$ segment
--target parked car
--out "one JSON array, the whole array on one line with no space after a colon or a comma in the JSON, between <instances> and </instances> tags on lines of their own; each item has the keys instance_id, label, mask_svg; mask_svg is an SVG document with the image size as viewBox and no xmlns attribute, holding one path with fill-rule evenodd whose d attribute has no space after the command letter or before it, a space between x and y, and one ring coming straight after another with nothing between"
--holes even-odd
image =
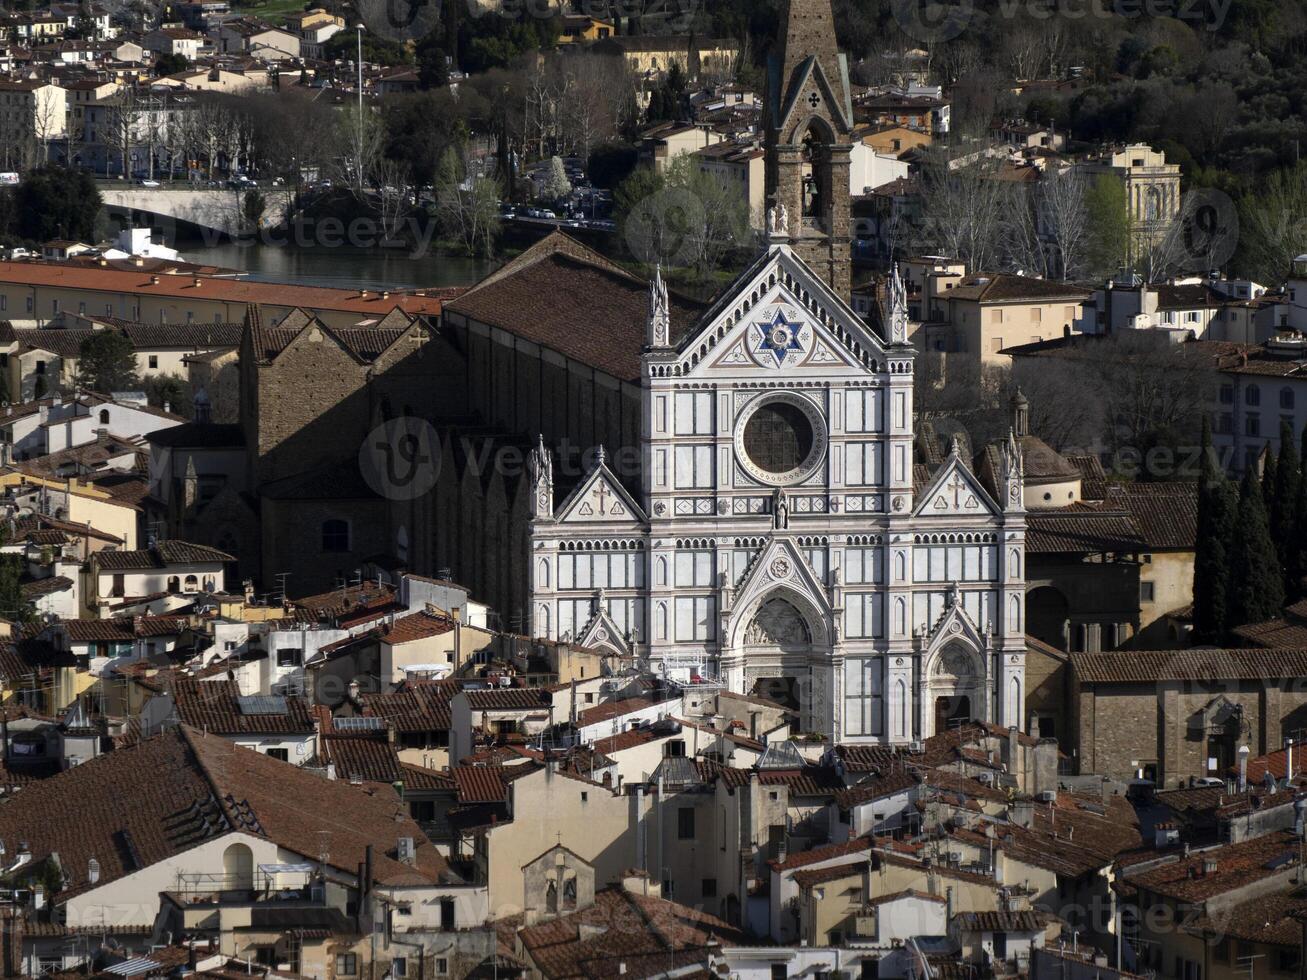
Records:
<instances>
[{"instance_id":1,"label":"parked car","mask_svg":"<svg viewBox=\"0 0 1307 980\"><path fill-rule=\"evenodd\" d=\"M149 178L140 178L135 181L138 186L149 188L157 188L161 186L159 181Z\"/></svg>"}]
</instances>

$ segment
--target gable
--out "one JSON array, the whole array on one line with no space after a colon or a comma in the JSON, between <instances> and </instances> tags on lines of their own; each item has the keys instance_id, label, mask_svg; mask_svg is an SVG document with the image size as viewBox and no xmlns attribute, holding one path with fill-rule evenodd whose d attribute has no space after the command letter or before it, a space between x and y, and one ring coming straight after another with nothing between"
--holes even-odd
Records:
<instances>
[{"instance_id":1,"label":"gable","mask_svg":"<svg viewBox=\"0 0 1307 980\"><path fill-rule=\"evenodd\" d=\"M556 520L560 523L578 524L597 523L625 523L639 527L646 521L642 510L621 485L604 463L600 462L559 508Z\"/></svg>"},{"instance_id":2,"label":"gable","mask_svg":"<svg viewBox=\"0 0 1307 980\"><path fill-rule=\"evenodd\" d=\"M880 340L856 314L783 245L776 245L742 275L680 344L680 377L700 377L708 374L797 376L864 376L881 372L885 354Z\"/></svg>"},{"instance_id":3,"label":"gable","mask_svg":"<svg viewBox=\"0 0 1307 980\"><path fill-rule=\"evenodd\" d=\"M914 516L994 516L1002 512L977 479L963 463L958 453L952 453L937 473L930 486L923 492L914 512Z\"/></svg>"},{"instance_id":4,"label":"gable","mask_svg":"<svg viewBox=\"0 0 1307 980\"><path fill-rule=\"evenodd\" d=\"M820 62L814 57L807 60L788 82L785 101L780 108L778 128L792 139L795 132L800 132L811 118L821 119L836 135L846 135L852 131L851 105L844 96L847 86L840 92L832 84ZM841 72L845 68L841 55Z\"/></svg>"}]
</instances>

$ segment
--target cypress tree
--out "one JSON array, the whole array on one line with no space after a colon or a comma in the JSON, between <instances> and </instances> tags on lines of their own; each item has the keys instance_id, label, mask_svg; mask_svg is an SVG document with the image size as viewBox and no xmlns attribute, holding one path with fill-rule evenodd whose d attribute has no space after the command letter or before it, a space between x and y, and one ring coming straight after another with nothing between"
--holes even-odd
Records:
<instances>
[{"instance_id":1,"label":"cypress tree","mask_svg":"<svg viewBox=\"0 0 1307 980\"><path fill-rule=\"evenodd\" d=\"M1263 461L1261 481L1261 489L1264 508L1269 520L1269 516L1273 508L1276 490L1277 478L1277 463L1275 455L1271 450L1269 440L1265 444L1261 457Z\"/></svg>"},{"instance_id":2,"label":"cypress tree","mask_svg":"<svg viewBox=\"0 0 1307 980\"><path fill-rule=\"evenodd\" d=\"M1202 453L1198 492L1198 516L1193 590L1194 602L1194 628L1199 642L1214 643L1221 641L1229 619L1228 599L1230 546L1233 526L1230 489L1212 447L1210 421L1204 417L1202 427Z\"/></svg>"},{"instance_id":3,"label":"cypress tree","mask_svg":"<svg viewBox=\"0 0 1307 980\"><path fill-rule=\"evenodd\" d=\"M1285 578L1285 595L1292 594L1293 590L1291 569L1293 564L1294 536L1296 513L1301 482L1300 461L1295 443L1292 423L1287 419L1281 421L1280 450L1276 468L1277 481L1274 504L1270 517L1272 539L1275 543Z\"/></svg>"},{"instance_id":4,"label":"cypress tree","mask_svg":"<svg viewBox=\"0 0 1307 980\"><path fill-rule=\"evenodd\" d=\"M1304 588L1303 578L1307 573L1307 425L1302 431L1302 448L1299 455L1300 467L1298 495L1295 507L1293 525L1290 531L1291 543L1289 550L1287 575L1289 587L1287 595L1290 601L1296 601L1304 596L1307 592Z\"/></svg>"},{"instance_id":5,"label":"cypress tree","mask_svg":"<svg viewBox=\"0 0 1307 980\"><path fill-rule=\"evenodd\" d=\"M1284 599L1283 580L1274 543L1271 538L1263 492L1254 467L1248 467L1241 488L1230 573L1230 627L1267 621L1279 615Z\"/></svg>"}]
</instances>

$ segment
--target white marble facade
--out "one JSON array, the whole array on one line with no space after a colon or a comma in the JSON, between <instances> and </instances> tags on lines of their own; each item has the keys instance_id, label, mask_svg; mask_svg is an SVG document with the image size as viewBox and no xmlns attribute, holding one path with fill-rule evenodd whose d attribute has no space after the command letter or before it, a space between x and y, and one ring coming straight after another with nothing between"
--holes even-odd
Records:
<instances>
[{"instance_id":1,"label":"white marble facade","mask_svg":"<svg viewBox=\"0 0 1307 980\"><path fill-rule=\"evenodd\" d=\"M532 632L539 637L567 638L636 656L651 669L678 680L717 679L733 691L787 697L799 706L802 728L839 741L910 743L961 717L1019 726L1024 695L1024 516L1019 453L1013 441L1004 449L999 501L983 488L956 447L922 487L914 487L913 349L907 342L906 304L896 275L892 286L889 342L885 342L809 269L781 236L683 338L672 338L661 277L652 286L644 370L641 494L629 495L601 450L583 481L564 500L555 499L550 453L542 446L533 456L533 518L530 543Z\"/></svg>"}]
</instances>

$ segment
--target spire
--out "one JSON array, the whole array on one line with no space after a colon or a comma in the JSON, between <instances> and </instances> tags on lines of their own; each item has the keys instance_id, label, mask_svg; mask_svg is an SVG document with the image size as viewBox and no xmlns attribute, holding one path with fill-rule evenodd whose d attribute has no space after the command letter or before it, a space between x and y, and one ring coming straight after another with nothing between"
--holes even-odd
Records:
<instances>
[{"instance_id":1,"label":"spire","mask_svg":"<svg viewBox=\"0 0 1307 980\"><path fill-rule=\"evenodd\" d=\"M1011 399L1010 404L1012 410L1013 422L1012 428L1016 438L1020 439L1029 435L1029 402L1018 387Z\"/></svg>"},{"instance_id":2,"label":"spire","mask_svg":"<svg viewBox=\"0 0 1307 980\"><path fill-rule=\"evenodd\" d=\"M906 344L908 340L908 329L909 323L905 284L902 279L899 264L895 262L889 283L888 292L889 318L888 342L895 344Z\"/></svg>"},{"instance_id":3,"label":"spire","mask_svg":"<svg viewBox=\"0 0 1307 980\"><path fill-rule=\"evenodd\" d=\"M775 214L789 219L768 230L793 238L795 254L847 302L851 291L851 215L850 180L853 122L846 62L836 46L831 0L786 0L779 36L768 66L766 110L766 197Z\"/></svg>"},{"instance_id":4,"label":"spire","mask_svg":"<svg viewBox=\"0 0 1307 980\"><path fill-rule=\"evenodd\" d=\"M781 38L782 46L778 60L783 85L787 85L800 65L810 57L815 57L821 65L828 82L834 87L842 88L842 77L831 0L787 0L784 32Z\"/></svg>"},{"instance_id":5,"label":"spire","mask_svg":"<svg viewBox=\"0 0 1307 980\"><path fill-rule=\"evenodd\" d=\"M649 313L647 331L647 343L649 347L665 347L669 345L670 325L670 313L667 286L661 275L661 263L656 266L654 278L650 284Z\"/></svg>"}]
</instances>

